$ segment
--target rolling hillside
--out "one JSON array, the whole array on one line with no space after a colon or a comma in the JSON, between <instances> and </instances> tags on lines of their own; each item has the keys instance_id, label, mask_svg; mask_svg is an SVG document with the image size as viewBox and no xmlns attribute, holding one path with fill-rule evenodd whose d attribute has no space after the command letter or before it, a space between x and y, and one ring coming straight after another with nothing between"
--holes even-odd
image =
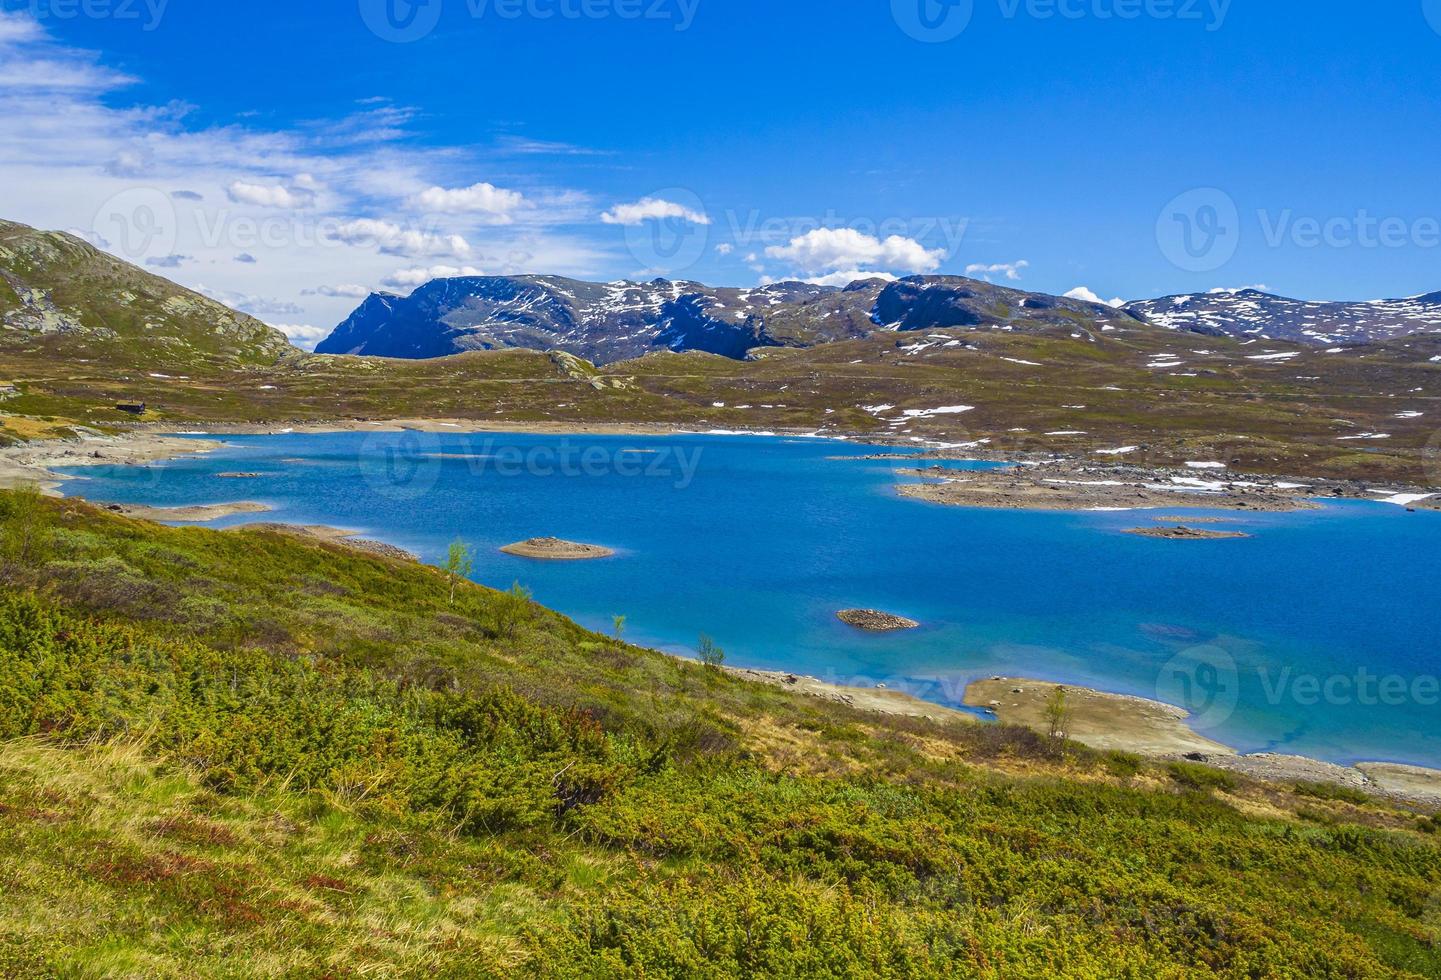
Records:
<instances>
[{"instance_id":1,"label":"rolling hillside","mask_svg":"<svg viewBox=\"0 0 1441 980\"><path fill-rule=\"evenodd\" d=\"M1437 821L1353 795L1255 784L1196 766L1152 764L998 726L877 716L760 685L587 632L524 597L463 584L452 603L442 571L269 531L175 530L105 515L83 504L7 493L0 500L0 975L21 979L113 972L151 976L686 977L1437 976Z\"/></svg>"},{"instance_id":2,"label":"rolling hillside","mask_svg":"<svg viewBox=\"0 0 1441 980\"><path fill-rule=\"evenodd\" d=\"M120 260L69 234L42 231L0 220L0 349L78 361L110 359L124 366L173 368L270 364L295 351L283 334L255 319Z\"/></svg>"}]
</instances>

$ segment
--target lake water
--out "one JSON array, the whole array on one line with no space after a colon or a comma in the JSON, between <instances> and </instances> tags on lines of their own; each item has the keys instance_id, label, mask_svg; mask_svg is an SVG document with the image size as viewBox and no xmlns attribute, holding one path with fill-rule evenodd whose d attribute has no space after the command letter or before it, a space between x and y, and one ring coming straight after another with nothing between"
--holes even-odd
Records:
<instances>
[{"instance_id":1,"label":"lake water","mask_svg":"<svg viewBox=\"0 0 1441 980\"><path fill-rule=\"evenodd\" d=\"M1192 709L1198 731L1244 750L1290 752L1342 762L1379 760L1441 765L1441 515L1358 501L1294 514L1244 515L1239 525L1252 539L1186 542L1146 539L1121 532L1148 523L1146 513L1016 512L951 508L900 498L894 461L863 459L885 449L829 440L701 435L646 437L343 433L227 437L224 451L147 466L74 469L63 491L99 501L167 505L255 500L275 511L216 522L216 527L264 520L337 525L398 545L436 563L457 536L476 547L475 579L500 588L520 580L543 603L605 632L616 615L626 615L628 640L687 654L702 633L712 636L733 665L789 670L843 683L886 684L957 705L969 680L998 674L1028 676L1166 700ZM598 562L541 563L497 553L503 544L545 534L609 546L619 554ZM879 608L920 620L923 630L878 636L859 634L834 619L837 609ZM226 472L258 473L260 478L221 478Z\"/></svg>"}]
</instances>

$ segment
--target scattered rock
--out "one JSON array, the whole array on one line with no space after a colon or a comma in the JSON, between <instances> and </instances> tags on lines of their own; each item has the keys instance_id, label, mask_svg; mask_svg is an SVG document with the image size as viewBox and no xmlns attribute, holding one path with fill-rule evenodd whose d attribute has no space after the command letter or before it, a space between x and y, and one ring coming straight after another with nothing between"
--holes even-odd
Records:
<instances>
[{"instance_id":1,"label":"scattered rock","mask_svg":"<svg viewBox=\"0 0 1441 980\"><path fill-rule=\"evenodd\" d=\"M920 628L919 621L875 610L853 609L838 612L837 617L844 623L858 629L870 632L888 632Z\"/></svg>"}]
</instances>

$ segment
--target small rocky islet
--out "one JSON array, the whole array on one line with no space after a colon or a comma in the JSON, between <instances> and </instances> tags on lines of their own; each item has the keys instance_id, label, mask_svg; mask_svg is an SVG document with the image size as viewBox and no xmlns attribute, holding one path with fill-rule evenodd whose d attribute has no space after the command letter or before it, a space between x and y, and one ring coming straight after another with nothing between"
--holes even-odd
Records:
<instances>
[{"instance_id":1,"label":"small rocky islet","mask_svg":"<svg viewBox=\"0 0 1441 980\"><path fill-rule=\"evenodd\" d=\"M592 560L612 557L615 553L613 549L597 545L574 542L552 537L537 537L501 547L500 551L509 555L539 560L566 561Z\"/></svg>"},{"instance_id":2,"label":"small rocky islet","mask_svg":"<svg viewBox=\"0 0 1441 980\"><path fill-rule=\"evenodd\" d=\"M1209 540L1242 539L1251 538L1250 534L1237 531L1223 531L1206 528L1196 528L1183 525L1171 525L1173 526L1145 527L1129 529L1124 533L1144 537L1169 540Z\"/></svg>"},{"instance_id":3,"label":"small rocky islet","mask_svg":"<svg viewBox=\"0 0 1441 980\"><path fill-rule=\"evenodd\" d=\"M881 611L869 609L848 609L837 612L837 618L842 622L859 630L878 633L917 629L921 626L919 622L908 618Z\"/></svg>"}]
</instances>

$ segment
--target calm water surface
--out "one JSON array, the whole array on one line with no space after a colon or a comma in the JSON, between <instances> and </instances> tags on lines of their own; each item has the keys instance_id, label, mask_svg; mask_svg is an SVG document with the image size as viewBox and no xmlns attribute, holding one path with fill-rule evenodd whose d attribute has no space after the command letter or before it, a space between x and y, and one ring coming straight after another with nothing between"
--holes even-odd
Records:
<instances>
[{"instance_id":1,"label":"calm water surface","mask_svg":"<svg viewBox=\"0 0 1441 980\"><path fill-rule=\"evenodd\" d=\"M1383 504L1347 503L1316 511L1242 516L1249 540L1177 543L1122 534L1148 521L1146 514L1014 512L949 508L899 498L893 461L863 459L880 448L814 439L713 436L635 437L476 435L343 433L227 437L224 451L148 466L75 469L63 490L99 501L164 505L256 500L275 511L217 522L217 527L270 519L348 527L437 561L457 536L477 547L476 580L501 588L520 580L544 603L593 628L609 630L613 615L628 616L628 639L673 652L691 652L701 632L714 637L734 665L791 670L845 683L885 683L955 705L970 680L995 674L1036 677L1161 699L1191 708L1200 731L1244 750L1283 751L1345 762L1371 759L1441 765L1441 516ZM540 563L501 555L498 546L542 534L607 545L619 555L599 563ZM836 610L870 606L920 619L923 630L883 636L860 635L834 620Z\"/></svg>"}]
</instances>

